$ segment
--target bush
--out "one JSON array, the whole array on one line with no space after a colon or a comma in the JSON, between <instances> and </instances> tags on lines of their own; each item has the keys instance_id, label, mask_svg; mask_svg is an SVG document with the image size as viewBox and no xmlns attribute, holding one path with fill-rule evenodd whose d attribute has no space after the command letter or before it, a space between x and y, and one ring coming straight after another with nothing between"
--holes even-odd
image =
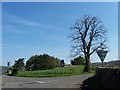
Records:
<instances>
[{"instance_id":1,"label":"bush","mask_svg":"<svg viewBox=\"0 0 120 90\"><path fill-rule=\"evenodd\" d=\"M18 73L18 68L14 68L9 70L7 75L10 76L16 76Z\"/></svg>"},{"instance_id":2,"label":"bush","mask_svg":"<svg viewBox=\"0 0 120 90\"><path fill-rule=\"evenodd\" d=\"M53 57L48 55L49 54L44 54L42 55L37 55L30 57L30 58L26 63L26 69L30 71L31 70L42 70L53 69L59 66L59 59Z\"/></svg>"},{"instance_id":3,"label":"bush","mask_svg":"<svg viewBox=\"0 0 120 90\"><path fill-rule=\"evenodd\" d=\"M12 75L15 76L18 74L18 69L17 68L13 68Z\"/></svg>"}]
</instances>

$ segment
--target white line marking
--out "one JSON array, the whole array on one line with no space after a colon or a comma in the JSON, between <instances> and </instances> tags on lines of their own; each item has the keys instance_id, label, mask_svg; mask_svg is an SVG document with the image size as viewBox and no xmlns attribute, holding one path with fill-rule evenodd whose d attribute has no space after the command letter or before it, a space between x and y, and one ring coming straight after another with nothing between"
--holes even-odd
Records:
<instances>
[{"instance_id":1,"label":"white line marking","mask_svg":"<svg viewBox=\"0 0 120 90\"><path fill-rule=\"evenodd\" d=\"M35 81L36 83L43 84L45 82L41 81Z\"/></svg>"}]
</instances>

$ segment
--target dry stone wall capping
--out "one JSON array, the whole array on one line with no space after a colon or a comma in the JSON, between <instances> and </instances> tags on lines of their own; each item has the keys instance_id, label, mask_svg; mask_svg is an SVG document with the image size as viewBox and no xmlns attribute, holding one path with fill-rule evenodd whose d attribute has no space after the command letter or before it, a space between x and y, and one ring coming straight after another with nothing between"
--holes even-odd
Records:
<instances>
[{"instance_id":1,"label":"dry stone wall capping","mask_svg":"<svg viewBox=\"0 0 120 90\"><path fill-rule=\"evenodd\" d=\"M96 79L100 81L98 82L101 82L103 86L103 87L108 88L120 88L120 69L116 68L108 68L104 67L101 67L97 68L95 77L98 78Z\"/></svg>"}]
</instances>

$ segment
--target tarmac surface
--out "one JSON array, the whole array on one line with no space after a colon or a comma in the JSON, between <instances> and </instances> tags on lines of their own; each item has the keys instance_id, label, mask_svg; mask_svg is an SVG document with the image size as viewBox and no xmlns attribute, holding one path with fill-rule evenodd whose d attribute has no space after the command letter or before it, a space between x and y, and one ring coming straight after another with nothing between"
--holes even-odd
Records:
<instances>
[{"instance_id":1,"label":"tarmac surface","mask_svg":"<svg viewBox=\"0 0 120 90\"><path fill-rule=\"evenodd\" d=\"M22 77L6 76L2 76L2 88L80 88L81 85L83 81L89 77L93 76L93 74L81 74L83 75L73 76L69 76L59 77L43 78L34 78Z\"/></svg>"}]
</instances>

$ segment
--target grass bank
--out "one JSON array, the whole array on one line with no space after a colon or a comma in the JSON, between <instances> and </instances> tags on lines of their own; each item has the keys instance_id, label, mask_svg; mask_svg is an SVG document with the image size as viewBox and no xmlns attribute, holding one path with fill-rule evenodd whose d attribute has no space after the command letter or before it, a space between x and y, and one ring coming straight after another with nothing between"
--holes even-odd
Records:
<instances>
[{"instance_id":1,"label":"grass bank","mask_svg":"<svg viewBox=\"0 0 120 90\"><path fill-rule=\"evenodd\" d=\"M37 78L46 77L51 77L66 76L70 76L84 74L88 73L89 72L83 72L84 66L64 66L66 67L62 68L61 67L53 69L45 70L30 71L19 71L17 75L17 76L22 77L33 77ZM94 73L95 71L95 67L92 67L91 71L89 73Z\"/></svg>"}]
</instances>

